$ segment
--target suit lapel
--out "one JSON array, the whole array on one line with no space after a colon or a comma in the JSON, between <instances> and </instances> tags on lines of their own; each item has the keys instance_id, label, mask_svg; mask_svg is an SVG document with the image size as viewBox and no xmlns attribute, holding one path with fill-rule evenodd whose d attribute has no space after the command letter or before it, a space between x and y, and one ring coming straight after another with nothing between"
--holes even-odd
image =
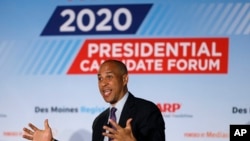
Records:
<instances>
[{"instance_id":1,"label":"suit lapel","mask_svg":"<svg viewBox=\"0 0 250 141\"><path fill-rule=\"evenodd\" d=\"M100 118L97 127L98 125L97 129L100 129L96 131L100 132L95 134L97 136L95 137L96 136L91 137L95 140L92 141L103 141L104 139L104 135L103 137L102 132L106 132L105 131L103 128L104 125L107 125L109 114L109 109L107 109L104 114L105 115Z\"/></svg>"},{"instance_id":2,"label":"suit lapel","mask_svg":"<svg viewBox=\"0 0 250 141\"><path fill-rule=\"evenodd\" d=\"M126 125L126 121L130 118L133 117L133 116L135 112L134 106L135 102L134 104L135 100L134 102L135 97L130 93L129 94L127 101L126 101L122 111L121 116L119 121L119 125L123 127L127 126Z\"/></svg>"}]
</instances>

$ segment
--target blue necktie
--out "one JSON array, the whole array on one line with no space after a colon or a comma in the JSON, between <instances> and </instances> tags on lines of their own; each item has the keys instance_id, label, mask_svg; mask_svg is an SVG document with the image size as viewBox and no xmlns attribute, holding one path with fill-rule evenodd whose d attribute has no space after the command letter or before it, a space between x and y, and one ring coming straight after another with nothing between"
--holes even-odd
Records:
<instances>
[{"instance_id":1,"label":"blue necktie","mask_svg":"<svg viewBox=\"0 0 250 141\"><path fill-rule=\"evenodd\" d=\"M114 107L112 107L110 111L110 119L112 119L115 123L116 121L116 117L115 112L118 110ZM109 138L109 141L113 140L110 138ZM112 125L110 126L113 128L114 128Z\"/></svg>"},{"instance_id":2,"label":"blue necktie","mask_svg":"<svg viewBox=\"0 0 250 141\"><path fill-rule=\"evenodd\" d=\"M114 107L112 107L110 111L110 119L111 119L116 122L116 117L115 112L118 110Z\"/></svg>"}]
</instances>

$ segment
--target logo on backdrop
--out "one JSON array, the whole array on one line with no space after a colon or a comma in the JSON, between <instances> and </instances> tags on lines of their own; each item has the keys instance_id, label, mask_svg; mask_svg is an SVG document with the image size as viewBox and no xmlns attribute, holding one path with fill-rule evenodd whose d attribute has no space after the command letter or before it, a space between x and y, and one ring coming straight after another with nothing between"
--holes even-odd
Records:
<instances>
[{"instance_id":1,"label":"logo on backdrop","mask_svg":"<svg viewBox=\"0 0 250 141\"><path fill-rule=\"evenodd\" d=\"M73 106L75 107L67 106L52 106L48 107L40 106L35 106L34 108L34 112L37 114L44 114L51 113L68 114L76 114L80 113L85 114L98 114L105 110L107 108L98 106L91 107L89 106Z\"/></svg>"},{"instance_id":2,"label":"logo on backdrop","mask_svg":"<svg viewBox=\"0 0 250 141\"><path fill-rule=\"evenodd\" d=\"M234 106L233 108L232 106L232 113L235 114L250 114L250 107L238 107Z\"/></svg>"},{"instance_id":3,"label":"logo on backdrop","mask_svg":"<svg viewBox=\"0 0 250 141\"><path fill-rule=\"evenodd\" d=\"M130 72L130 73L141 74L166 74L170 73L175 74L227 74L228 70L228 54L229 38L130 38L128 39L124 38L122 39L86 39L68 71L67 74L96 74L100 64L106 59L112 58L121 60L126 64ZM117 5L93 5L71 6L58 6L53 13L51 17L41 33L41 36L72 35L109 35L118 34L123 35L127 34L134 35L137 31L148 14L153 4L125 4Z\"/></svg>"},{"instance_id":4,"label":"logo on backdrop","mask_svg":"<svg viewBox=\"0 0 250 141\"><path fill-rule=\"evenodd\" d=\"M209 130L211 131L206 131L202 132L198 131L186 132L184 133L184 137L187 138L192 139L190 138L195 139L205 139L203 138L212 139L228 139L229 137L229 133L224 131L213 131Z\"/></svg>"},{"instance_id":5,"label":"logo on backdrop","mask_svg":"<svg viewBox=\"0 0 250 141\"><path fill-rule=\"evenodd\" d=\"M123 61L127 65L128 69L131 73L140 74L161 74L174 73L181 74L179 73L196 74L226 74L228 71L228 54L229 38L132 38L130 39L86 39L81 48L68 71L68 74L96 74L99 67L102 62L106 59L112 58L117 59Z\"/></svg>"},{"instance_id":6,"label":"logo on backdrop","mask_svg":"<svg viewBox=\"0 0 250 141\"><path fill-rule=\"evenodd\" d=\"M8 116L6 114L2 113L0 113L0 118L6 118Z\"/></svg>"},{"instance_id":7,"label":"logo on backdrop","mask_svg":"<svg viewBox=\"0 0 250 141\"><path fill-rule=\"evenodd\" d=\"M81 6L58 6L55 10L47 24L41 34L41 36L62 35L91 35L114 34L134 34L140 26L142 22L146 16L153 4L130 4L126 5L124 4L122 5L93 5L85 6L87 5Z\"/></svg>"},{"instance_id":8,"label":"logo on backdrop","mask_svg":"<svg viewBox=\"0 0 250 141\"><path fill-rule=\"evenodd\" d=\"M7 131L8 130L2 132L2 136L9 137L21 137L23 134L23 132L19 131L11 131L9 130Z\"/></svg>"},{"instance_id":9,"label":"logo on backdrop","mask_svg":"<svg viewBox=\"0 0 250 141\"><path fill-rule=\"evenodd\" d=\"M160 110L163 116L167 118L192 118L193 116L193 115L185 113L181 110L183 106L183 104L176 102L171 103L167 102L163 102L165 103L156 103L156 104Z\"/></svg>"}]
</instances>

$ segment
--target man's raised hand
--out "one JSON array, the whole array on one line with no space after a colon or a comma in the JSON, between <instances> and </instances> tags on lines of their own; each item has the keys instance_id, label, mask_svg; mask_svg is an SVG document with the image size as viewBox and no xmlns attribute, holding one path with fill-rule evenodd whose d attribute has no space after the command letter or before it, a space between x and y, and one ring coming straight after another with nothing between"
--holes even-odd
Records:
<instances>
[{"instance_id":1,"label":"man's raised hand","mask_svg":"<svg viewBox=\"0 0 250 141\"><path fill-rule=\"evenodd\" d=\"M113 139L112 141L136 141L135 137L133 135L131 125L132 118L131 118L129 119L128 119L126 123L126 127L124 128L123 128L115 122L114 121L110 119L109 121L113 127L113 128L106 126L102 127L107 131L102 133L104 134L103 135Z\"/></svg>"},{"instance_id":2,"label":"man's raised hand","mask_svg":"<svg viewBox=\"0 0 250 141\"><path fill-rule=\"evenodd\" d=\"M33 125L34 124L29 123L28 126L32 129L29 129L25 127L23 129L24 132L23 137L24 138L28 140L37 141L53 141L52 132L52 131L48 123L48 119L47 118L44 122L44 125L45 129L43 130L40 129Z\"/></svg>"}]
</instances>

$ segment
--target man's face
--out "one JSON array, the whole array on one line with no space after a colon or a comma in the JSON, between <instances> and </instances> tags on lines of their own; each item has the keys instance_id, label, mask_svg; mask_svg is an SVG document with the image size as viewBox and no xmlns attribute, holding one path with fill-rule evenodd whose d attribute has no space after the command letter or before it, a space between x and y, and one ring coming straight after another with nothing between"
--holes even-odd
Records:
<instances>
[{"instance_id":1,"label":"man's face","mask_svg":"<svg viewBox=\"0 0 250 141\"><path fill-rule=\"evenodd\" d=\"M119 69L116 65L116 64L111 62L107 62L102 65L101 66L98 73L98 82L99 90L105 101L109 103L114 104L123 97L123 96L126 92L126 91L125 87L128 81L128 77L127 74L122 75Z\"/></svg>"}]
</instances>

